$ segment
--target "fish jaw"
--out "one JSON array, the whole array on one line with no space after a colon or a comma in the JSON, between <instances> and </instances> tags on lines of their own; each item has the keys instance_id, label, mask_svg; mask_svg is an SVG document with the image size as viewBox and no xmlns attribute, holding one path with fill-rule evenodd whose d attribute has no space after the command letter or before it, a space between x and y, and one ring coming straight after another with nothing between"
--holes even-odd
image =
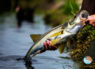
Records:
<instances>
[{"instance_id":1,"label":"fish jaw","mask_svg":"<svg viewBox=\"0 0 95 69\"><path fill-rule=\"evenodd\" d=\"M81 24L83 27L85 25L85 21L86 22L89 15L89 14L86 10L82 10L79 14L78 17L76 17L75 23L77 24Z\"/></svg>"}]
</instances>

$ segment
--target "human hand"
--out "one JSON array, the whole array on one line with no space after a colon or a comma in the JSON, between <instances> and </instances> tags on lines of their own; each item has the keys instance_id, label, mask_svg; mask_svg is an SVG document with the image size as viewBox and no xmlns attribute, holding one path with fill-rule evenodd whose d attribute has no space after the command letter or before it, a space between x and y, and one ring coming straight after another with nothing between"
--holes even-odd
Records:
<instances>
[{"instance_id":1,"label":"human hand","mask_svg":"<svg viewBox=\"0 0 95 69\"><path fill-rule=\"evenodd\" d=\"M46 40L43 44L44 48L45 49L37 53L39 54L45 52L47 50L55 50L59 47L55 46L57 45L51 46L51 41L50 40Z\"/></svg>"},{"instance_id":2,"label":"human hand","mask_svg":"<svg viewBox=\"0 0 95 69\"><path fill-rule=\"evenodd\" d=\"M50 40L46 40L44 43L44 46L46 50L53 50L57 49L57 46L53 45L52 47L51 45L51 41Z\"/></svg>"},{"instance_id":3,"label":"human hand","mask_svg":"<svg viewBox=\"0 0 95 69\"><path fill-rule=\"evenodd\" d=\"M92 24L90 25L95 26L95 14L93 15L88 16L88 19L87 19L89 22L89 24Z\"/></svg>"}]
</instances>

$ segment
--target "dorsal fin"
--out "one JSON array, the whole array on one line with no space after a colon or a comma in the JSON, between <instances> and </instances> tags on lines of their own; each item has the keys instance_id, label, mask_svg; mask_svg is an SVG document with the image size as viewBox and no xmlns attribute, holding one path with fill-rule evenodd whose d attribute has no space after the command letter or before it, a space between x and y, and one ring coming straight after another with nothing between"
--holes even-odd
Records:
<instances>
[{"instance_id":1,"label":"dorsal fin","mask_svg":"<svg viewBox=\"0 0 95 69\"><path fill-rule=\"evenodd\" d=\"M32 38L33 42L36 42L39 38L41 35L42 34L31 34L30 37Z\"/></svg>"}]
</instances>

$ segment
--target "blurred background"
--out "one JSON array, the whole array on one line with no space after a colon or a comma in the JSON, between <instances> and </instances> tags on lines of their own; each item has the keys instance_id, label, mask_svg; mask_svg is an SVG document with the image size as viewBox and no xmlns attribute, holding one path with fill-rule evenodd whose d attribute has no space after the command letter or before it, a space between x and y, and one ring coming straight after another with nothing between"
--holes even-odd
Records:
<instances>
[{"instance_id":1,"label":"blurred background","mask_svg":"<svg viewBox=\"0 0 95 69\"><path fill-rule=\"evenodd\" d=\"M79 11L80 6L82 2L82 0L38 0L40 1L36 0L6 0L8 1L4 0L1 0L0 3L0 15L2 15L6 13L7 14L11 13L10 14L10 15L12 14L16 14L17 26L20 27L22 26L22 22L24 21L28 21L29 22L34 23L34 16L37 14L45 15L43 17L43 20L46 22L44 23L50 25L55 26L61 24L65 22L70 18L76 13ZM68 18L67 16L68 14Z\"/></svg>"},{"instance_id":2,"label":"blurred background","mask_svg":"<svg viewBox=\"0 0 95 69\"><path fill-rule=\"evenodd\" d=\"M49 51L46 52L39 55L38 55L32 59L32 65L25 64L23 60L22 61L18 61L15 59L22 58L23 58L31 46L32 46L33 42L31 38L30 39L30 34L43 34L49 30L53 27L57 26L61 24L63 24L72 18L75 14L79 12L80 8L81 8L82 0L0 0L0 69L79 69L79 67L74 61L70 59L60 58L58 57L67 56L65 57L70 57L67 52L63 53L64 54L59 54L59 52L57 50L53 52ZM89 26L86 28L90 28ZM78 63L82 63L82 60L81 62ZM82 39L79 40L82 41ZM79 46L78 50L80 48ZM83 34L85 35L84 32ZM81 34L80 37L81 39ZM80 43L82 44L81 41Z\"/></svg>"}]
</instances>

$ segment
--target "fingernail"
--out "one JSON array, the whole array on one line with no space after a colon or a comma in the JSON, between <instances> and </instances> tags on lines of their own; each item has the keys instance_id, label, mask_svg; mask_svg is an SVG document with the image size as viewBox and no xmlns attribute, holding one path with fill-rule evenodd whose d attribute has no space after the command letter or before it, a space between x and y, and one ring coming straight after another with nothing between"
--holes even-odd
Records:
<instances>
[{"instance_id":1,"label":"fingernail","mask_svg":"<svg viewBox=\"0 0 95 69\"><path fill-rule=\"evenodd\" d=\"M47 42L48 46L50 43L50 41L48 39Z\"/></svg>"}]
</instances>

